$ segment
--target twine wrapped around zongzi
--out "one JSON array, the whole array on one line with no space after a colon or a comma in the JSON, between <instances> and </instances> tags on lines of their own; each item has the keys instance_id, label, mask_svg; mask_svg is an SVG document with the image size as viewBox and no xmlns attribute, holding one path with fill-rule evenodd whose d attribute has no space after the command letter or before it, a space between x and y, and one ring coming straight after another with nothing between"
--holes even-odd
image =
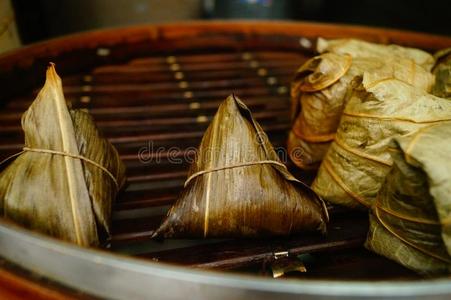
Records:
<instances>
[{"instance_id":1,"label":"twine wrapped around zongzi","mask_svg":"<svg viewBox=\"0 0 451 300\"><path fill-rule=\"evenodd\" d=\"M436 95L436 96L444 98L451 99L451 48L447 48L437 52L434 56L436 60L436 63L432 71L436 78L435 83L432 89L432 94Z\"/></svg>"},{"instance_id":2,"label":"twine wrapped around zongzi","mask_svg":"<svg viewBox=\"0 0 451 300\"><path fill-rule=\"evenodd\" d=\"M360 76L365 72L377 73L381 76L395 78L427 91L431 89L434 79L433 75L420 66L416 64L414 60L398 57L390 52L388 48L384 55L379 57L369 51L365 53L364 48L358 55L351 51L355 58L349 54L325 53L311 59L299 68L292 83L291 96L292 127L288 140L288 152L293 162L298 166L305 169L317 169L335 135L341 115L351 90L351 81L356 76ZM376 47L388 47L379 45Z\"/></svg>"},{"instance_id":3,"label":"twine wrapped around zongzi","mask_svg":"<svg viewBox=\"0 0 451 300\"><path fill-rule=\"evenodd\" d=\"M170 210L162 224L155 232L154 237L249 237L279 235L287 235L303 231L316 230L325 232L328 219L327 211L322 200L308 187L291 175L279 158L259 124L252 117L248 108L236 96L230 96L222 104L204 135L195 160L190 169L184 189L179 198Z\"/></svg>"},{"instance_id":4,"label":"twine wrapped around zongzi","mask_svg":"<svg viewBox=\"0 0 451 300\"><path fill-rule=\"evenodd\" d=\"M389 149L393 159L393 168L387 176L379 192L370 217L370 229L365 246L369 249L389 258L413 270L423 274L436 274L449 273L451 269L451 204L450 198L451 190L451 121L442 124L425 127L409 135L395 138L392 142Z\"/></svg>"},{"instance_id":5,"label":"twine wrapped around zongzi","mask_svg":"<svg viewBox=\"0 0 451 300\"><path fill-rule=\"evenodd\" d=\"M352 82L355 87L343 113L336 135L321 165L312 187L321 197L329 202L355 208L363 208L368 207L374 202L377 193L392 165L392 159L389 153L388 146L392 138L408 134L426 126L451 120L451 104L449 100L436 97L399 80L381 77L377 74L364 73L363 77L358 77Z\"/></svg>"},{"instance_id":6,"label":"twine wrapped around zongzi","mask_svg":"<svg viewBox=\"0 0 451 300\"><path fill-rule=\"evenodd\" d=\"M110 236L110 225L112 201L125 181L125 168L116 150L98 131L91 117L87 112L69 109L63 94L61 81L52 64L48 69L45 84L34 101L22 117L22 125L25 135L25 146L14 161L0 174L0 200L1 214L6 218L14 221L34 230L84 246L95 246Z\"/></svg>"}]
</instances>

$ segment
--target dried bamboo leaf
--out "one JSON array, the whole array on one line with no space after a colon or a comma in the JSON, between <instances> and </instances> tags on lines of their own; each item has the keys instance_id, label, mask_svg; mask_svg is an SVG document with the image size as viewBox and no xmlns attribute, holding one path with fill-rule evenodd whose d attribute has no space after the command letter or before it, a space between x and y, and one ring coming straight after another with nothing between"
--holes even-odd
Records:
<instances>
[{"instance_id":1,"label":"dried bamboo leaf","mask_svg":"<svg viewBox=\"0 0 451 300\"><path fill-rule=\"evenodd\" d=\"M363 79L358 77L354 82L356 86L344 111L334 140L323 161L312 187L324 199L330 202L354 208L363 208L368 207L373 203L377 193L385 177L391 168L392 160L388 150L388 144L392 138L408 134L428 125L451 120L451 101L436 97L399 80L384 77L376 73L364 73Z\"/></svg>"},{"instance_id":2,"label":"dried bamboo leaf","mask_svg":"<svg viewBox=\"0 0 451 300\"><path fill-rule=\"evenodd\" d=\"M422 50L413 48L398 46L400 45L385 45L367 42L362 40L352 39L343 39L327 40L322 38L318 38L317 43L317 51L320 53L329 52L343 55L347 54L352 56L354 58L367 58L371 57L376 58L392 58L411 59L418 65L424 68L425 70L430 71L435 62L434 57L428 53Z\"/></svg>"},{"instance_id":3,"label":"dried bamboo leaf","mask_svg":"<svg viewBox=\"0 0 451 300\"><path fill-rule=\"evenodd\" d=\"M288 142L288 146L290 157L297 166L306 169L317 169L335 135L342 112L352 89L350 83L355 76L360 76L365 72L377 73L381 76L396 78L429 92L434 81L434 76L410 59L394 58L389 56L362 58L363 54L351 59L351 56L331 53L325 53L306 62L298 71L292 84L291 97L292 104L291 108L293 123Z\"/></svg>"},{"instance_id":4,"label":"dried bamboo leaf","mask_svg":"<svg viewBox=\"0 0 451 300\"><path fill-rule=\"evenodd\" d=\"M437 52L434 56L437 62L433 69L433 73L436 78L435 85L434 85L431 93L439 97L451 99L451 48L447 48Z\"/></svg>"},{"instance_id":5,"label":"dried bamboo leaf","mask_svg":"<svg viewBox=\"0 0 451 300\"><path fill-rule=\"evenodd\" d=\"M291 160L298 167L305 170L316 170L319 168L321 161L326 154L330 146L330 141L322 142L311 142L307 141L299 135L295 134L293 130L291 130L288 135L287 148L288 153Z\"/></svg>"},{"instance_id":6,"label":"dried bamboo leaf","mask_svg":"<svg viewBox=\"0 0 451 300\"><path fill-rule=\"evenodd\" d=\"M7 218L22 224L27 227L83 246L99 245L99 238L106 238L109 234L111 203L119 188L124 182L125 167L120 160L117 152L109 142L101 137L89 115L83 112L69 109L64 98L61 81L52 64L48 69L45 84L32 104L22 117L22 127L25 133L25 144L29 151L22 152L0 175L0 201L1 213ZM101 167L105 168L117 180L118 186L115 185L113 180ZM94 162L92 164L75 157L82 156ZM44 152L48 150L71 154L65 155Z\"/></svg>"},{"instance_id":7,"label":"dried bamboo leaf","mask_svg":"<svg viewBox=\"0 0 451 300\"><path fill-rule=\"evenodd\" d=\"M125 183L125 166L121 160L117 151L114 147L101 133L97 128L90 114L82 110L70 110L71 116L75 131L75 136L79 150L80 155L97 163L109 171L117 181L117 185L106 173L93 164L82 162L85 180L87 186L96 220L98 230L101 229L101 240L110 237L111 233L110 227L111 219L112 202L115 198L118 191Z\"/></svg>"},{"instance_id":8,"label":"dried bamboo leaf","mask_svg":"<svg viewBox=\"0 0 451 300\"><path fill-rule=\"evenodd\" d=\"M236 97L230 96L222 104L204 135L195 161L190 168L187 185L161 225L154 235L167 238L172 237L247 237L277 235L287 235L307 230L316 230L325 231L328 218L324 203L311 189L293 177L280 161L277 154L260 126L252 117L247 107ZM193 174L214 169L218 171L204 173L192 178Z\"/></svg>"},{"instance_id":9,"label":"dried bamboo leaf","mask_svg":"<svg viewBox=\"0 0 451 300\"><path fill-rule=\"evenodd\" d=\"M305 63L297 70L296 75L297 80L293 82L295 92L314 92L326 88L334 83L347 73L352 64L352 57L349 55L339 55L332 53L326 53L326 54L314 57Z\"/></svg>"},{"instance_id":10,"label":"dried bamboo leaf","mask_svg":"<svg viewBox=\"0 0 451 300\"><path fill-rule=\"evenodd\" d=\"M451 191L451 121L442 124L429 126L403 137L394 138L390 146L394 164L378 194L377 202L373 205L370 220L370 229L365 246L369 249L396 261L412 270L425 274L438 274L449 273L451 265L451 202L449 198Z\"/></svg>"}]
</instances>

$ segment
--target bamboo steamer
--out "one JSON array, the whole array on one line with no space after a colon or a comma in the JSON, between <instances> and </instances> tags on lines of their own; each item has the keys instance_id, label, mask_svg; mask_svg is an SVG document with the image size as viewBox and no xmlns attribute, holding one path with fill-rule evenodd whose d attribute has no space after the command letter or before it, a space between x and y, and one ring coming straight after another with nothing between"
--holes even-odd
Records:
<instances>
[{"instance_id":1,"label":"bamboo steamer","mask_svg":"<svg viewBox=\"0 0 451 300\"><path fill-rule=\"evenodd\" d=\"M451 46L451 38L402 31L340 25L282 22L195 22L191 23L144 26L88 32L39 43L0 55L0 79L2 90L0 97L0 154L2 158L15 152L21 147L20 116L33 98L33 91L41 85L45 68L49 61L54 62L62 76L66 95L75 106L90 110L99 126L117 147L129 169L129 188L119 198L114 208L112 249L98 250L81 248L25 230L4 220L0 220L0 253L5 262L0 272L0 296L14 298L30 296L52 299L102 297L106 298L171 299L189 296L195 299L246 299L250 297L290 299L349 299L353 298L446 299L451 296L451 282L449 278L421 279L384 259L362 251L368 225L367 215L330 208L332 222L329 235L323 239L309 235L285 239L242 241L176 241L160 244L147 240L180 189L186 174L186 164L176 165L165 162L171 154L165 152L163 162L155 163L152 156L159 146L181 148L173 157L179 158L198 142L212 115L225 95L234 92L247 103L275 145L284 145L289 124L289 83L296 68L314 54L314 39L319 36L327 38L352 37L383 43L393 43L433 50ZM262 266L281 257L307 254L336 263L335 269L316 264L303 276L277 280L244 270ZM296 176L308 181L314 175L295 172ZM365 278L371 273L378 275L377 280Z\"/></svg>"}]
</instances>

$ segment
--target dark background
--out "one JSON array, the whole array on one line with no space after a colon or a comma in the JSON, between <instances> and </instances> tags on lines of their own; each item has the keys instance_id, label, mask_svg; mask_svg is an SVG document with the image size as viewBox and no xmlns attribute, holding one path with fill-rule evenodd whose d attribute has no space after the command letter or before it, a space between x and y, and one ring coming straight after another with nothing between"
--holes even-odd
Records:
<instances>
[{"instance_id":1,"label":"dark background","mask_svg":"<svg viewBox=\"0 0 451 300\"><path fill-rule=\"evenodd\" d=\"M74 32L106 27L121 26L142 23L171 22L183 20L206 19L218 18L225 19L238 18L303 20L355 24L405 29L447 35L451 35L451 0L306 0L126 0L67 0L63 1L55 0L13 0L20 35L24 44Z\"/></svg>"}]
</instances>

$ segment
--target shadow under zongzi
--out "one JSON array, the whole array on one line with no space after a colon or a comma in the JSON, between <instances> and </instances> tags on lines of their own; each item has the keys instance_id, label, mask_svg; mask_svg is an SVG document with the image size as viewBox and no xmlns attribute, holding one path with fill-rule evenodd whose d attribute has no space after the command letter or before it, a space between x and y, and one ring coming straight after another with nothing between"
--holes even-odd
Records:
<instances>
[{"instance_id":1,"label":"shadow under zongzi","mask_svg":"<svg viewBox=\"0 0 451 300\"><path fill-rule=\"evenodd\" d=\"M451 121L443 124L425 127L407 136L395 138L390 145L390 150L394 164L379 192L377 199L372 208L372 213L370 219L370 229L365 246L369 249L389 258L413 270L423 274L445 274L451 271L451 203L450 199L451 189Z\"/></svg>"},{"instance_id":2,"label":"shadow under zongzi","mask_svg":"<svg viewBox=\"0 0 451 300\"><path fill-rule=\"evenodd\" d=\"M17 157L0 175L0 212L6 218L21 224L28 228L83 246L96 246L110 236L110 227L112 202L118 191L125 181L125 168L116 150L98 131L92 118L87 112L69 109L63 94L62 83L52 64L47 70L46 82L34 101L22 117L22 125L25 135L25 148Z\"/></svg>"},{"instance_id":3,"label":"shadow under zongzi","mask_svg":"<svg viewBox=\"0 0 451 300\"><path fill-rule=\"evenodd\" d=\"M308 187L293 177L282 163L259 124L253 119L249 110L237 97L230 96L220 106L215 116L204 135L195 160L190 169L185 187L180 196L168 213L166 218L153 237L238 237L281 236L306 231L317 231L325 232L328 219L327 211L322 200Z\"/></svg>"}]
</instances>

